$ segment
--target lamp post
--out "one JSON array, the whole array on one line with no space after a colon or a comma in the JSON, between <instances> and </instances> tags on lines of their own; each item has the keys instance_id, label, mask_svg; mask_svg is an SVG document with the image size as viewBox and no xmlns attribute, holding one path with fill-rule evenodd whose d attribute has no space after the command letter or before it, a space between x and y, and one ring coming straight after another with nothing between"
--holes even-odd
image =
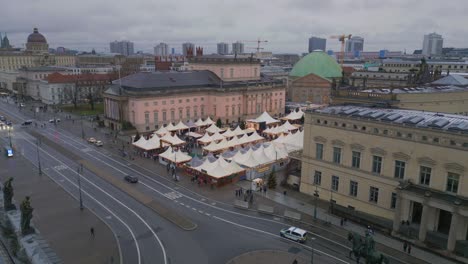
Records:
<instances>
[{"instance_id":1,"label":"lamp post","mask_svg":"<svg viewBox=\"0 0 468 264\"><path fill-rule=\"evenodd\" d=\"M319 196L318 188L316 184L315 188L316 186L316 190L315 190L313 195L314 197L314 220L318 219L317 218L317 204Z\"/></svg>"},{"instance_id":2,"label":"lamp post","mask_svg":"<svg viewBox=\"0 0 468 264\"><path fill-rule=\"evenodd\" d=\"M8 131L9 141L9 145L11 149L12 147L11 132L11 126L8 126Z\"/></svg>"},{"instance_id":3,"label":"lamp post","mask_svg":"<svg viewBox=\"0 0 468 264\"><path fill-rule=\"evenodd\" d=\"M42 170L40 156L39 150L39 146L41 143L40 139L37 139L36 143L37 151L38 165L39 175L42 175Z\"/></svg>"},{"instance_id":4,"label":"lamp post","mask_svg":"<svg viewBox=\"0 0 468 264\"><path fill-rule=\"evenodd\" d=\"M81 127L81 133L82 139L85 139L85 134L83 126L83 115L81 115L81 121L80 119Z\"/></svg>"},{"instance_id":5,"label":"lamp post","mask_svg":"<svg viewBox=\"0 0 468 264\"><path fill-rule=\"evenodd\" d=\"M84 209L83 204L82 198L81 183L81 174L83 171L83 166L84 165L80 164L80 167L77 168L78 178L79 195L79 198L80 210L82 210Z\"/></svg>"}]
</instances>

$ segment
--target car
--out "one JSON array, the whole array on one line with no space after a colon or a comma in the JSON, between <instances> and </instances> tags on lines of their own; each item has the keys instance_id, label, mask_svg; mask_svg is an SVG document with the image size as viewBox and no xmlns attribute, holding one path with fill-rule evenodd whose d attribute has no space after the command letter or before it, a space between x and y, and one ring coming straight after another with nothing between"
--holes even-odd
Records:
<instances>
[{"instance_id":1,"label":"car","mask_svg":"<svg viewBox=\"0 0 468 264\"><path fill-rule=\"evenodd\" d=\"M5 123L6 125L11 127L12 126L12 122L10 121L6 121Z\"/></svg>"},{"instance_id":2,"label":"car","mask_svg":"<svg viewBox=\"0 0 468 264\"><path fill-rule=\"evenodd\" d=\"M4 116L0 116L0 121L6 121L6 118Z\"/></svg>"},{"instance_id":3,"label":"car","mask_svg":"<svg viewBox=\"0 0 468 264\"><path fill-rule=\"evenodd\" d=\"M20 125L24 126L27 126L32 124L34 122L31 120L27 120L25 121Z\"/></svg>"},{"instance_id":4,"label":"car","mask_svg":"<svg viewBox=\"0 0 468 264\"><path fill-rule=\"evenodd\" d=\"M25 107L26 105L24 103L20 103L20 107Z\"/></svg>"},{"instance_id":5,"label":"car","mask_svg":"<svg viewBox=\"0 0 468 264\"><path fill-rule=\"evenodd\" d=\"M305 243L307 239L307 231L304 230L293 226L290 226L292 227L282 229L280 232L280 236L283 237L287 238L300 243Z\"/></svg>"},{"instance_id":6,"label":"car","mask_svg":"<svg viewBox=\"0 0 468 264\"><path fill-rule=\"evenodd\" d=\"M126 175L124 178L124 180L130 183L137 183L138 181L138 177L131 175Z\"/></svg>"},{"instance_id":7,"label":"car","mask_svg":"<svg viewBox=\"0 0 468 264\"><path fill-rule=\"evenodd\" d=\"M88 140L88 143L94 144L97 140L95 138L91 137L89 138L88 138L87 142Z\"/></svg>"},{"instance_id":8,"label":"car","mask_svg":"<svg viewBox=\"0 0 468 264\"><path fill-rule=\"evenodd\" d=\"M62 121L58 118L54 118L56 119L51 119L50 118L49 123L59 123Z\"/></svg>"},{"instance_id":9,"label":"car","mask_svg":"<svg viewBox=\"0 0 468 264\"><path fill-rule=\"evenodd\" d=\"M95 141L94 145L98 147L102 147L103 146L103 142L99 140Z\"/></svg>"}]
</instances>

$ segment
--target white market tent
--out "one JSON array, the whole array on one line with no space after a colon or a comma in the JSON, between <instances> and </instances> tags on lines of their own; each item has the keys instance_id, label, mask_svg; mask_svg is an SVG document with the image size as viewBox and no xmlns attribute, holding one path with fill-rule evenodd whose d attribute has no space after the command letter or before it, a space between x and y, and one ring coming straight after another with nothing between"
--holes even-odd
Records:
<instances>
[{"instance_id":1,"label":"white market tent","mask_svg":"<svg viewBox=\"0 0 468 264\"><path fill-rule=\"evenodd\" d=\"M167 129L165 130L172 131L170 132L177 130L173 124L171 123L169 123L165 128Z\"/></svg>"},{"instance_id":2,"label":"white market tent","mask_svg":"<svg viewBox=\"0 0 468 264\"><path fill-rule=\"evenodd\" d=\"M161 142L160 138L156 135L154 135L148 140L147 141L147 145L150 150L157 149L161 148Z\"/></svg>"},{"instance_id":3,"label":"white market tent","mask_svg":"<svg viewBox=\"0 0 468 264\"><path fill-rule=\"evenodd\" d=\"M146 148L146 144L147 140L143 137L139 137L141 138L139 139L135 142L132 143L132 145L139 148L144 149Z\"/></svg>"},{"instance_id":4,"label":"white market tent","mask_svg":"<svg viewBox=\"0 0 468 264\"><path fill-rule=\"evenodd\" d=\"M195 132L189 132L187 135L189 136L197 139L202 137L204 135L199 134Z\"/></svg>"},{"instance_id":5,"label":"white market tent","mask_svg":"<svg viewBox=\"0 0 468 264\"><path fill-rule=\"evenodd\" d=\"M219 128L214 124L211 125L211 126L206 129L206 131L212 134L214 134L214 133L222 131L220 128Z\"/></svg>"},{"instance_id":6,"label":"white market tent","mask_svg":"<svg viewBox=\"0 0 468 264\"><path fill-rule=\"evenodd\" d=\"M233 130L233 132L236 136L245 135L243 134L247 133L238 126Z\"/></svg>"},{"instance_id":7,"label":"white market tent","mask_svg":"<svg viewBox=\"0 0 468 264\"><path fill-rule=\"evenodd\" d=\"M203 147L204 150L210 152L216 152L221 150L228 149L229 147L226 139L223 139L223 140L218 143L217 143L214 141L213 141L208 145L205 147Z\"/></svg>"},{"instance_id":8,"label":"white market tent","mask_svg":"<svg viewBox=\"0 0 468 264\"><path fill-rule=\"evenodd\" d=\"M167 127L161 126L157 131L152 134L155 134L159 136L163 136L168 133L170 132L165 128Z\"/></svg>"},{"instance_id":9,"label":"white market tent","mask_svg":"<svg viewBox=\"0 0 468 264\"><path fill-rule=\"evenodd\" d=\"M304 132L302 131L297 131L296 133L292 134L292 133L282 137L276 138L273 142L277 144L283 144L286 149L288 153L290 153L294 151L303 149L304 141Z\"/></svg>"},{"instance_id":10,"label":"white market tent","mask_svg":"<svg viewBox=\"0 0 468 264\"><path fill-rule=\"evenodd\" d=\"M289 123L289 121L287 121L280 126L281 127L289 131L292 131L297 129L299 128Z\"/></svg>"},{"instance_id":11,"label":"white market tent","mask_svg":"<svg viewBox=\"0 0 468 264\"><path fill-rule=\"evenodd\" d=\"M228 143L228 147L236 147L242 144L242 142L241 144L239 138L235 137L232 138L232 139L227 142Z\"/></svg>"},{"instance_id":12,"label":"white market tent","mask_svg":"<svg viewBox=\"0 0 468 264\"><path fill-rule=\"evenodd\" d=\"M206 174L211 177L219 179L225 177L244 171L239 165L234 162L230 163L226 161L221 157L215 161L210 163L207 159L201 166L193 168L194 169L201 172Z\"/></svg>"},{"instance_id":13,"label":"white market tent","mask_svg":"<svg viewBox=\"0 0 468 264\"><path fill-rule=\"evenodd\" d=\"M214 141L219 141L224 139L225 137L221 134L218 132L214 133L211 137Z\"/></svg>"},{"instance_id":14,"label":"white market tent","mask_svg":"<svg viewBox=\"0 0 468 264\"><path fill-rule=\"evenodd\" d=\"M245 144L250 142L249 140L249 136L246 134L244 134L240 139L239 137L239 141L241 144Z\"/></svg>"},{"instance_id":15,"label":"white market tent","mask_svg":"<svg viewBox=\"0 0 468 264\"><path fill-rule=\"evenodd\" d=\"M160 158L163 158L171 162L176 163L184 163L189 161L193 158L191 156L186 153L179 150L175 151L171 148L173 147L169 147L166 151L160 154L159 155Z\"/></svg>"},{"instance_id":16,"label":"white market tent","mask_svg":"<svg viewBox=\"0 0 468 264\"><path fill-rule=\"evenodd\" d=\"M304 112L300 109L297 111L293 111L286 116L281 118L281 119L286 120L297 120L301 119L304 115Z\"/></svg>"},{"instance_id":17,"label":"white market tent","mask_svg":"<svg viewBox=\"0 0 468 264\"><path fill-rule=\"evenodd\" d=\"M182 140L176 135L172 136L170 133L165 135L159 140L161 140L174 146L175 145L181 145L186 143L186 142Z\"/></svg>"},{"instance_id":18,"label":"white market tent","mask_svg":"<svg viewBox=\"0 0 468 264\"><path fill-rule=\"evenodd\" d=\"M204 122L200 117L194 124L198 127L204 126L206 124Z\"/></svg>"},{"instance_id":19,"label":"white market tent","mask_svg":"<svg viewBox=\"0 0 468 264\"><path fill-rule=\"evenodd\" d=\"M203 125L207 126L208 125L212 125L216 123L212 120L210 119L212 118L208 117L207 118L204 122L203 120Z\"/></svg>"},{"instance_id":20,"label":"white market tent","mask_svg":"<svg viewBox=\"0 0 468 264\"><path fill-rule=\"evenodd\" d=\"M266 146L262 145L258 149L254 150L250 148L245 152L239 151L230 159L241 165L250 168L252 168L265 165L266 164L275 162L279 160L288 158L287 152L283 149L277 146L271 144Z\"/></svg>"},{"instance_id":21,"label":"white market tent","mask_svg":"<svg viewBox=\"0 0 468 264\"><path fill-rule=\"evenodd\" d=\"M213 141L213 138L207 133L205 133L202 137L197 140L198 142L203 144L207 144Z\"/></svg>"},{"instance_id":22,"label":"white market tent","mask_svg":"<svg viewBox=\"0 0 468 264\"><path fill-rule=\"evenodd\" d=\"M276 123L280 122L280 121L273 118L265 111L260 116L255 119L251 119L246 121L257 123L265 122L267 125Z\"/></svg>"},{"instance_id":23,"label":"white market tent","mask_svg":"<svg viewBox=\"0 0 468 264\"><path fill-rule=\"evenodd\" d=\"M181 121L180 120L178 124L174 126L175 130L183 130L188 129L190 128Z\"/></svg>"},{"instance_id":24,"label":"white market tent","mask_svg":"<svg viewBox=\"0 0 468 264\"><path fill-rule=\"evenodd\" d=\"M264 140L264 137L260 136L256 131L253 133L249 136L248 135L249 142L259 141L260 140Z\"/></svg>"},{"instance_id":25,"label":"white market tent","mask_svg":"<svg viewBox=\"0 0 468 264\"><path fill-rule=\"evenodd\" d=\"M230 138L236 136L236 135L233 130L229 129L228 129L221 135L227 138Z\"/></svg>"}]
</instances>

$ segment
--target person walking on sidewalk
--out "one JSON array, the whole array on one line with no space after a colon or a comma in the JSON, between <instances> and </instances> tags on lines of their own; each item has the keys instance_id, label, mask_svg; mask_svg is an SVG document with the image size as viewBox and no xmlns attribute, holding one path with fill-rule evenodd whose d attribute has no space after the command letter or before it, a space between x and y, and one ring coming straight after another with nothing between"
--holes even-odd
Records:
<instances>
[{"instance_id":1,"label":"person walking on sidewalk","mask_svg":"<svg viewBox=\"0 0 468 264\"><path fill-rule=\"evenodd\" d=\"M94 228L92 226L90 229L90 234L93 239L95 236Z\"/></svg>"},{"instance_id":2,"label":"person walking on sidewalk","mask_svg":"<svg viewBox=\"0 0 468 264\"><path fill-rule=\"evenodd\" d=\"M408 245L407 241L404 241L403 247L405 254L407 251Z\"/></svg>"},{"instance_id":3,"label":"person walking on sidewalk","mask_svg":"<svg viewBox=\"0 0 468 264\"><path fill-rule=\"evenodd\" d=\"M408 247L407 252L409 254L411 254L411 250L412 248L410 243L408 243Z\"/></svg>"}]
</instances>

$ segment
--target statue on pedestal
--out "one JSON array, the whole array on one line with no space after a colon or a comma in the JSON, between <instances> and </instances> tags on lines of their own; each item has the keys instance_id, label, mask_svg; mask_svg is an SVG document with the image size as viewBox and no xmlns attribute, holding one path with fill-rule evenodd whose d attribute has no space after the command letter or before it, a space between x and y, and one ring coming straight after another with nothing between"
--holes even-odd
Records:
<instances>
[{"instance_id":1,"label":"statue on pedestal","mask_svg":"<svg viewBox=\"0 0 468 264\"><path fill-rule=\"evenodd\" d=\"M14 194L12 183L13 179L11 176L4 184L3 193L4 203L4 207L5 211L15 210L16 208L16 206L12 203L12 199Z\"/></svg>"},{"instance_id":2,"label":"statue on pedestal","mask_svg":"<svg viewBox=\"0 0 468 264\"><path fill-rule=\"evenodd\" d=\"M30 227L30 222L33 216L32 213L34 209L32 207L30 202L30 198L31 197L27 196L26 197L22 202L20 206L21 214L21 231L23 235L27 235L33 233L34 233L34 228Z\"/></svg>"},{"instance_id":3,"label":"statue on pedestal","mask_svg":"<svg viewBox=\"0 0 468 264\"><path fill-rule=\"evenodd\" d=\"M385 264L389 263L388 258L380 252L375 250L375 242L371 234L367 232L364 238L355 232L348 232L348 241L351 241L353 245L352 249L349 253L349 258L352 258L353 254L356 260L356 263L360 263L360 257L364 258L367 264Z\"/></svg>"}]
</instances>

